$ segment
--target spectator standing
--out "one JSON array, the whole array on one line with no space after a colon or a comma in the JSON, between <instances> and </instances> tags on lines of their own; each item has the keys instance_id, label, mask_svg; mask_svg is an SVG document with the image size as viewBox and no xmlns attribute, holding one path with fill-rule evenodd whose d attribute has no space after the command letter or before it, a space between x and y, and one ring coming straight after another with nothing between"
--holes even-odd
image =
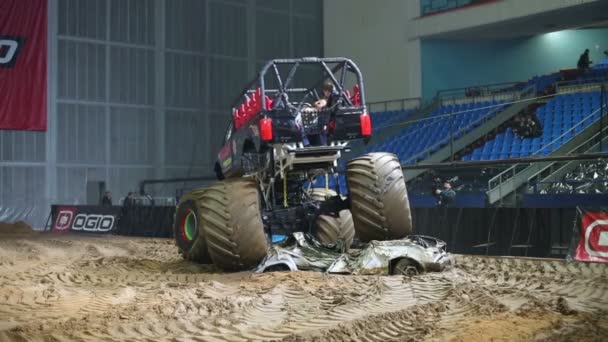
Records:
<instances>
[{"instance_id":1,"label":"spectator standing","mask_svg":"<svg viewBox=\"0 0 608 342\"><path fill-rule=\"evenodd\" d=\"M432 196L436 199L437 203L440 203L441 199L440 198L441 188L442 190L441 183L441 178L439 177L435 177L432 182L431 191Z\"/></svg>"},{"instance_id":2,"label":"spectator standing","mask_svg":"<svg viewBox=\"0 0 608 342\"><path fill-rule=\"evenodd\" d=\"M589 49L587 49L582 53L584 54L581 54L577 63L577 67L579 70L584 71L588 70L592 61L590 61L589 56Z\"/></svg>"},{"instance_id":3,"label":"spectator standing","mask_svg":"<svg viewBox=\"0 0 608 342\"><path fill-rule=\"evenodd\" d=\"M133 222L135 222L134 217L135 214L132 207L134 206L135 202L134 196L133 192L129 192L125 198L124 198L121 211L121 215L119 221L119 226L122 234L129 236L132 235L133 229Z\"/></svg>"},{"instance_id":4,"label":"spectator standing","mask_svg":"<svg viewBox=\"0 0 608 342\"><path fill-rule=\"evenodd\" d=\"M443 185L443 189L439 192L439 195L440 199L438 204L443 207L448 207L452 205L456 196L456 192L453 189L451 183L446 181Z\"/></svg>"},{"instance_id":5,"label":"spectator standing","mask_svg":"<svg viewBox=\"0 0 608 342\"><path fill-rule=\"evenodd\" d=\"M124 207L130 207L134 205L135 203L134 195L133 192L129 192L125 198L123 204Z\"/></svg>"},{"instance_id":6,"label":"spectator standing","mask_svg":"<svg viewBox=\"0 0 608 342\"><path fill-rule=\"evenodd\" d=\"M111 193L110 191L106 191L104 194L104 195L101 200L101 206L112 206L112 198Z\"/></svg>"}]
</instances>

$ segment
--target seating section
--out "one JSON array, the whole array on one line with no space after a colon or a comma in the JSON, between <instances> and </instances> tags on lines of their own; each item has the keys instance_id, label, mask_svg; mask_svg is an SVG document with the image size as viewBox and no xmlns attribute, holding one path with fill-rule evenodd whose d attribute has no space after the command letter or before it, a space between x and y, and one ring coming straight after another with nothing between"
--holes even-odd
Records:
<instances>
[{"instance_id":1,"label":"seating section","mask_svg":"<svg viewBox=\"0 0 608 342\"><path fill-rule=\"evenodd\" d=\"M500 92L522 91L532 85L536 85L535 86L537 93L543 93L554 83L562 78L562 73L558 72L546 75L535 76L525 82L521 82L511 87L505 88Z\"/></svg>"},{"instance_id":2,"label":"seating section","mask_svg":"<svg viewBox=\"0 0 608 342\"><path fill-rule=\"evenodd\" d=\"M480 119L490 113L488 118L492 117L497 113L503 110L502 101L487 101L483 102L449 105L445 105L440 107L429 114L426 120L415 123L409 126L397 134L388 138L382 142L366 148L365 153L369 152L380 151L395 153L403 163L413 163L417 160L410 160L416 155L433 146L435 151L449 143L449 139L451 128L455 132L462 131L455 136L455 140L459 138L481 124L484 121ZM459 113L454 116L453 128L450 117L445 115L451 113Z\"/></svg>"},{"instance_id":3,"label":"seating section","mask_svg":"<svg viewBox=\"0 0 608 342\"><path fill-rule=\"evenodd\" d=\"M404 109L406 110L378 112L372 113L371 112L372 124L375 129L382 128L397 123L405 121L411 115L416 112L416 109Z\"/></svg>"},{"instance_id":4,"label":"seating section","mask_svg":"<svg viewBox=\"0 0 608 342\"><path fill-rule=\"evenodd\" d=\"M535 138L522 138L514 134L510 127L467 155L462 156L462 160L492 160L550 154L600 118L600 91L557 95L536 110L536 114L541 123L543 131L542 136ZM388 152L396 154L403 164L413 164L427 157L425 151L433 153L449 144L451 132L456 132L453 139L459 139L487 120L502 112L506 106L503 101L486 101L482 102L444 105L429 113L425 119L408 126L398 133L364 149L361 153L378 152ZM373 126L377 129L407 120L416 110L403 110L372 113ZM542 92L563 77L562 72L548 75L537 76L522 84L524 89L534 83L538 92ZM341 174L338 182L342 193L347 193L346 178ZM317 177L314 187L325 187L324 177ZM336 185L332 176L329 181L329 186L333 188ZM340 169L345 169L345 161L341 160Z\"/></svg>"},{"instance_id":5,"label":"seating section","mask_svg":"<svg viewBox=\"0 0 608 342\"><path fill-rule=\"evenodd\" d=\"M608 57L606 58L605 58L601 61L597 63L594 65L594 69L608 69Z\"/></svg>"},{"instance_id":6,"label":"seating section","mask_svg":"<svg viewBox=\"0 0 608 342\"><path fill-rule=\"evenodd\" d=\"M582 75L577 78L575 82L571 82L571 84L581 84L596 83L602 80L608 79L608 68L598 66L590 69Z\"/></svg>"},{"instance_id":7,"label":"seating section","mask_svg":"<svg viewBox=\"0 0 608 342\"><path fill-rule=\"evenodd\" d=\"M536 155L547 155L555 150L585 128L600 118L600 91L560 95L555 97L544 106L538 108L536 114L542 125L543 133L541 137L535 138L522 138L514 134L509 127L504 133L498 133L496 137L486 142L483 146L476 149L470 154L463 156L462 160L488 160L503 159Z\"/></svg>"},{"instance_id":8,"label":"seating section","mask_svg":"<svg viewBox=\"0 0 608 342\"><path fill-rule=\"evenodd\" d=\"M559 73L555 73L547 75L535 76L531 79L528 81L528 85L533 84L535 85L536 89L537 92L540 93L544 92L548 87L557 81L562 77L562 74L558 72Z\"/></svg>"}]
</instances>

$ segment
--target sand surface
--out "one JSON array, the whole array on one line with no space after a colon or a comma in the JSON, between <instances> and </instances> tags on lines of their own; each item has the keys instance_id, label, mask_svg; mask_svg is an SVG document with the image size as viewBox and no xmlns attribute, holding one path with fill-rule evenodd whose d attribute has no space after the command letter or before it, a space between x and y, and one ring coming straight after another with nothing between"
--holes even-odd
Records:
<instances>
[{"instance_id":1,"label":"sand surface","mask_svg":"<svg viewBox=\"0 0 608 342\"><path fill-rule=\"evenodd\" d=\"M561 261L457 256L457 267L445 272L427 274L414 277L340 276L308 272L256 274L246 272L225 274L209 266L198 265L180 259L171 240L82 235L40 234L4 226L0 230L0 341L268 341L272 340L305 341L602 341L608 340L608 265L569 263Z\"/></svg>"}]
</instances>

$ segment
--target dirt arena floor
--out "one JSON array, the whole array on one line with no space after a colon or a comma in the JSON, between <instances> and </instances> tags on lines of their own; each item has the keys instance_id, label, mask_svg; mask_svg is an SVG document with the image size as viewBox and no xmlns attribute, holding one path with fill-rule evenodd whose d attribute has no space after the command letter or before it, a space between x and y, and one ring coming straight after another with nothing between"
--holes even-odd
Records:
<instances>
[{"instance_id":1,"label":"dirt arena floor","mask_svg":"<svg viewBox=\"0 0 608 342\"><path fill-rule=\"evenodd\" d=\"M66 236L33 233L25 228L0 228L0 341L164 341L272 341L390 341L604 341L608 340L608 266L596 264L569 264L560 261L457 256L457 266L447 272L426 274L414 277L340 276L309 272L254 274L246 272L226 274L207 266L181 261L171 240L79 235Z\"/></svg>"}]
</instances>

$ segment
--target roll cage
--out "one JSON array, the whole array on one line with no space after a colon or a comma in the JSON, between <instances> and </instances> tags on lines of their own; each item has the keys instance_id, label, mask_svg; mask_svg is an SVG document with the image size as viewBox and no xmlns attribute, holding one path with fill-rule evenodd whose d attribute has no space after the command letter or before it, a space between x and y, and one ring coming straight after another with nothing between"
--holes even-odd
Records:
<instances>
[{"instance_id":1,"label":"roll cage","mask_svg":"<svg viewBox=\"0 0 608 342\"><path fill-rule=\"evenodd\" d=\"M273 109L287 109L295 115L301 109L311 100L316 102L320 97L316 89L324 82L329 81L333 84L337 98L336 103L343 107L354 107L366 112L365 103L365 90L362 75L358 67L348 58L328 58L306 57L295 59L275 59L268 62L261 69L257 77L250 81L232 105L232 118L225 137L225 142L229 139L232 132L247 124L253 117L266 114ZM302 67L307 65L315 65L320 66L322 72L319 76L319 80L310 87L293 87L292 84L298 72L302 73ZM350 80L350 76L354 76L353 95L347 88L347 81ZM273 82L276 86L269 86Z\"/></svg>"}]
</instances>

